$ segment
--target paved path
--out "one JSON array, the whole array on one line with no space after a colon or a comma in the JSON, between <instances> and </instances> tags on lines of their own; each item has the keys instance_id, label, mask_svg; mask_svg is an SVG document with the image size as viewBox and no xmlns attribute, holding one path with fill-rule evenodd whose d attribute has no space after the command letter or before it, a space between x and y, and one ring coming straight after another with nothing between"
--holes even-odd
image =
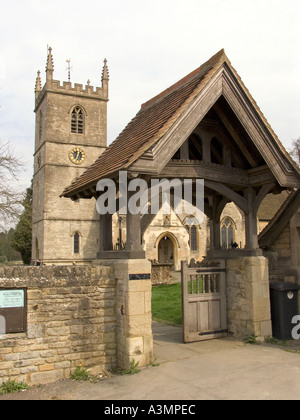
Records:
<instances>
[{"instance_id":1,"label":"paved path","mask_svg":"<svg viewBox=\"0 0 300 420\"><path fill-rule=\"evenodd\" d=\"M153 323L154 341L154 351L156 362L161 364L157 367L149 367L144 369L138 375L115 377L95 385L89 384L81 384L77 390L68 395L68 398L77 399L132 400L190 400L249 399L300 399L300 354L291 353L273 346L257 345L247 345L242 342L228 338L188 344L181 343L181 328L172 327L157 323Z\"/></svg>"},{"instance_id":2,"label":"paved path","mask_svg":"<svg viewBox=\"0 0 300 420\"><path fill-rule=\"evenodd\" d=\"M138 375L113 376L96 384L81 382L63 381L54 386L49 385L27 393L14 395L11 399L54 399L89 400L186 400L228 400L232 399L243 400L261 400L276 399L283 400L300 400L300 341L295 343L298 348L299 353L291 353L282 348L263 345L250 345L230 338L187 344L181 342L181 328L173 327L153 322L154 342L154 355L159 366L145 368Z\"/></svg>"}]
</instances>

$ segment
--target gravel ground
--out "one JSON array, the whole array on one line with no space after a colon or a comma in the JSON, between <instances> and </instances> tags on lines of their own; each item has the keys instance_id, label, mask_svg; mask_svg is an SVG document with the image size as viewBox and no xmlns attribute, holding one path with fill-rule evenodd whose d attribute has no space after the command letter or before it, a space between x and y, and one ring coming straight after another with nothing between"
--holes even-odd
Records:
<instances>
[{"instance_id":1,"label":"gravel ground","mask_svg":"<svg viewBox=\"0 0 300 420\"><path fill-rule=\"evenodd\" d=\"M23 400L68 400L70 395L77 392L81 386L86 385L86 382L67 379L63 379L56 382L52 384L33 386L26 390L12 394L0 395L0 401ZM104 381L108 379L108 375L106 378L100 381Z\"/></svg>"}]
</instances>

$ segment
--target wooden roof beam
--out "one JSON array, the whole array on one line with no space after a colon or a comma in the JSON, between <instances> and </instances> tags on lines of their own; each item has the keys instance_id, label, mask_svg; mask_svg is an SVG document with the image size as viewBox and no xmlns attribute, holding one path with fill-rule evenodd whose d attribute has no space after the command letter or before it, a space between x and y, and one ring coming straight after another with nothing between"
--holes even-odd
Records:
<instances>
[{"instance_id":1,"label":"wooden roof beam","mask_svg":"<svg viewBox=\"0 0 300 420\"><path fill-rule=\"evenodd\" d=\"M248 204L247 200L236 192L231 189L223 184L215 182L207 181L205 181L205 187L217 192L228 199L228 200L234 202L246 215L248 212Z\"/></svg>"},{"instance_id":2,"label":"wooden roof beam","mask_svg":"<svg viewBox=\"0 0 300 420\"><path fill-rule=\"evenodd\" d=\"M214 108L220 119L229 133L240 149L252 168L255 168L257 165L256 161L253 158L251 154L247 148L243 143L237 134L234 127L224 112L220 105L216 103L213 108Z\"/></svg>"}]
</instances>

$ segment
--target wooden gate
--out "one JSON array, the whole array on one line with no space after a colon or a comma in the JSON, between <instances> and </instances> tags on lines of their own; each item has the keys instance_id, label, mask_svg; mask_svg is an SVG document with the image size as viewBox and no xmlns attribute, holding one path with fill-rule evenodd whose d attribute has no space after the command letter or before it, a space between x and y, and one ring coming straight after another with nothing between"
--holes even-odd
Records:
<instances>
[{"instance_id":1,"label":"wooden gate","mask_svg":"<svg viewBox=\"0 0 300 420\"><path fill-rule=\"evenodd\" d=\"M205 267L189 268L187 262L182 262L182 286L183 320L183 335L185 343L224 337L227 336L227 320L226 297L226 289L225 262L221 260L218 267Z\"/></svg>"}]
</instances>

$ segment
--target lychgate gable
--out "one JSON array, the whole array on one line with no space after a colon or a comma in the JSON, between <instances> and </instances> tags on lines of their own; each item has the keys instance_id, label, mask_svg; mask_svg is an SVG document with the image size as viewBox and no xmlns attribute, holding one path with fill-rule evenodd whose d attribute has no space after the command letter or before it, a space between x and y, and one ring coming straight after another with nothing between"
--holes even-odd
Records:
<instances>
[{"instance_id":1,"label":"lychgate gable","mask_svg":"<svg viewBox=\"0 0 300 420\"><path fill-rule=\"evenodd\" d=\"M190 74L143 105L138 113L119 136L99 159L80 177L64 191L63 195L72 199L98 197L96 189L97 182L102 178L117 179L120 170L126 170L131 177L141 177L149 183L152 178L181 179L204 179L205 184L204 203L205 214L212 220L211 233L211 249L218 249L220 242L220 216L225 205L232 200L245 214L246 249L253 251L258 249L256 222L258 208L267 193L278 193L284 189L298 189L300 185L299 169L287 153L227 57L223 49L203 65Z\"/></svg>"}]
</instances>

